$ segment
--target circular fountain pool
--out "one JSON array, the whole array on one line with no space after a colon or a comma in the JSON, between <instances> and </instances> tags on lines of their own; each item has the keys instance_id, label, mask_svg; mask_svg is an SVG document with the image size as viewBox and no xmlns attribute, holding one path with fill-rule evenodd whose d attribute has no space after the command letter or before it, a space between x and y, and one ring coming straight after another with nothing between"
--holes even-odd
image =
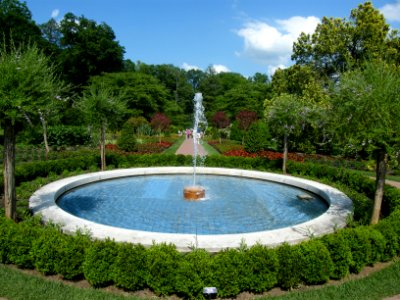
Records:
<instances>
[{"instance_id":1,"label":"circular fountain pool","mask_svg":"<svg viewBox=\"0 0 400 300\"><path fill-rule=\"evenodd\" d=\"M89 229L95 238L111 237L117 240L150 245L154 242L163 242L174 243L180 251L186 251L195 246L212 251L217 251L230 247L237 247L243 242L250 246L256 243L275 245L285 242L294 243L305 239L312 235L319 235L331 232L336 228L343 227L352 208L351 201L341 192L331 187L303 179L263 172L215 168L197 168L197 180L207 191L205 198L197 202L183 200L182 190L192 179L192 167L143 168L109 171L82 175L61 180L45 186L36 192L30 199L30 206L34 213L40 213L45 221L61 223L65 231L74 231L79 228ZM302 201L299 197L311 198Z\"/></svg>"}]
</instances>

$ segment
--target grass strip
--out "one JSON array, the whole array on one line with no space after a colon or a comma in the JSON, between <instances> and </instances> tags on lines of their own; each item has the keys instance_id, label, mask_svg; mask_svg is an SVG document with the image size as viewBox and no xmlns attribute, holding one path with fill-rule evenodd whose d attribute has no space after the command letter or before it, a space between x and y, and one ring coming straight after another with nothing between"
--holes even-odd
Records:
<instances>
[{"instance_id":1,"label":"grass strip","mask_svg":"<svg viewBox=\"0 0 400 300\"><path fill-rule=\"evenodd\" d=\"M382 270L375 272L364 278L348 281L336 286L328 286L311 290L299 292L300 291L294 291L282 296L272 297L274 299L279 299L290 300L294 299L298 300L303 299L311 300L313 299L317 300L334 299L351 299L353 300L358 299L362 300L363 299L367 300L382 299L386 297L389 297L400 294L400 262L398 259L396 262Z\"/></svg>"},{"instance_id":2,"label":"grass strip","mask_svg":"<svg viewBox=\"0 0 400 300\"><path fill-rule=\"evenodd\" d=\"M163 154L175 154L178 149L181 145L185 139L183 136L181 137L173 144L164 151L163 150Z\"/></svg>"},{"instance_id":3,"label":"grass strip","mask_svg":"<svg viewBox=\"0 0 400 300\"><path fill-rule=\"evenodd\" d=\"M72 299L77 300L98 299L105 300L136 299L140 299L137 297L129 297L121 295L116 295L91 288L86 288L84 289L66 285L60 282L25 274L18 270L0 264L0 297L4 297L9 300L34 300L38 299L43 300L68 300Z\"/></svg>"}]
</instances>

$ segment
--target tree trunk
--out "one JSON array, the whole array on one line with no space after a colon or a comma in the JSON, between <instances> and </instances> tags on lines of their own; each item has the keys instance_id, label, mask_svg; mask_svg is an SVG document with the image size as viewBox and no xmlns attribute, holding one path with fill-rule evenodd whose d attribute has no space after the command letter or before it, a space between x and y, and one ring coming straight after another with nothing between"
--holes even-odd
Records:
<instances>
[{"instance_id":1,"label":"tree trunk","mask_svg":"<svg viewBox=\"0 0 400 300\"><path fill-rule=\"evenodd\" d=\"M47 133L47 129L46 122L43 115L41 111L39 111L40 120L42 125L43 131L43 138L45 146L45 159L48 160L48 157L50 149L48 143Z\"/></svg>"},{"instance_id":2,"label":"tree trunk","mask_svg":"<svg viewBox=\"0 0 400 300\"><path fill-rule=\"evenodd\" d=\"M287 172L287 167L288 151L288 136L285 132L284 137L284 146L283 157L283 161L282 170L285 175Z\"/></svg>"},{"instance_id":3,"label":"tree trunk","mask_svg":"<svg viewBox=\"0 0 400 300\"><path fill-rule=\"evenodd\" d=\"M15 129L11 119L6 118L4 121L4 198L5 216L10 219L16 221L17 217L16 212L16 201L15 178Z\"/></svg>"},{"instance_id":4,"label":"tree trunk","mask_svg":"<svg viewBox=\"0 0 400 300\"><path fill-rule=\"evenodd\" d=\"M106 168L106 164L105 149L105 131L105 127L103 124L101 127L100 148L101 156L101 169L103 172Z\"/></svg>"},{"instance_id":5,"label":"tree trunk","mask_svg":"<svg viewBox=\"0 0 400 300\"><path fill-rule=\"evenodd\" d=\"M386 173L387 161L388 159L387 154L384 150L380 150L377 154L376 169L376 188L374 201L374 205L371 219L370 223L373 224L377 224L379 220L380 216L383 197L384 191L385 179Z\"/></svg>"}]
</instances>

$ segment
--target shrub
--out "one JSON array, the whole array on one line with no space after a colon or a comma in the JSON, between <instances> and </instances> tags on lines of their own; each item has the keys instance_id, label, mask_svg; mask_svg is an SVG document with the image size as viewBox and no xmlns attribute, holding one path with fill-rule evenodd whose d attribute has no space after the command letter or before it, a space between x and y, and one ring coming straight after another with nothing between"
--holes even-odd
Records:
<instances>
[{"instance_id":1,"label":"shrub","mask_svg":"<svg viewBox=\"0 0 400 300\"><path fill-rule=\"evenodd\" d=\"M175 245L169 244L158 244L153 246L147 250L147 264L148 272L147 285L155 292L160 295L166 295L175 292L176 276L176 271L180 263L181 256L176 249Z\"/></svg>"},{"instance_id":2,"label":"shrub","mask_svg":"<svg viewBox=\"0 0 400 300\"><path fill-rule=\"evenodd\" d=\"M85 145L90 142L90 135L86 127L80 126L74 126L58 125L56 126L50 126L48 129L48 139L49 145L54 146L64 146Z\"/></svg>"},{"instance_id":3,"label":"shrub","mask_svg":"<svg viewBox=\"0 0 400 300\"><path fill-rule=\"evenodd\" d=\"M301 281L302 265L302 254L300 245L295 245L291 246L286 243L277 248L279 263L278 284L284 289L290 289L295 287L299 285Z\"/></svg>"},{"instance_id":4,"label":"shrub","mask_svg":"<svg viewBox=\"0 0 400 300\"><path fill-rule=\"evenodd\" d=\"M258 151L267 149L269 145L269 142L271 138L267 125L263 122L261 121L257 121L252 124L248 130L244 144L244 149L249 152L252 153L257 153Z\"/></svg>"},{"instance_id":5,"label":"shrub","mask_svg":"<svg viewBox=\"0 0 400 300\"><path fill-rule=\"evenodd\" d=\"M137 150L137 143L135 135L138 124L140 124L140 121L135 119L136 118L130 118L123 126L122 131L121 129L121 134L117 141L117 144L120 149L128 152L132 152ZM138 121L139 123L135 122Z\"/></svg>"},{"instance_id":6,"label":"shrub","mask_svg":"<svg viewBox=\"0 0 400 300\"><path fill-rule=\"evenodd\" d=\"M349 269L352 262L352 257L351 250L345 240L343 235L339 234L331 234L329 235L325 235L321 240L329 251L333 264L332 273L331 271L330 277L333 279L340 279L345 277L350 273Z\"/></svg>"},{"instance_id":7,"label":"shrub","mask_svg":"<svg viewBox=\"0 0 400 300\"><path fill-rule=\"evenodd\" d=\"M58 249L59 245L63 243L63 235L61 232L59 227L50 224L43 229L41 235L33 242L32 247L32 254L34 261L35 268L40 272L44 274L56 274L56 265L61 258L62 258Z\"/></svg>"},{"instance_id":8,"label":"shrub","mask_svg":"<svg viewBox=\"0 0 400 300\"><path fill-rule=\"evenodd\" d=\"M75 279L83 277L83 265L85 257L85 253L86 249L90 247L90 236L82 233L78 231L73 235L69 235L63 234L59 244L57 246L57 250L59 259L55 262L55 269L56 273L62 275L66 279Z\"/></svg>"},{"instance_id":9,"label":"shrub","mask_svg":"<svg viewBox=\"0 0 400 300\"><path fill-rule=\"evenodd\" d=\"M146 283L146 279L148 276L146 262L146 249L141 245L135 245L124 243L119 246L118 254L115 261L114 268L114 281L117 286L126 289L134 291L144 288Z\"/></svg>"},{"instance_id":10,"label":"shrub","mask_svg":"<svg viewBox=\"0 0 400 300\"><path fill-rule=\"evenodd\" d=\"M85 255L83 266L84 276L92 286L96 287L100 287L108 285L113 283L114 273L114 263L119 251L118 244L112 240L107 239L103 241L96 240L91 243L90 247L86 250Z\"/></svg>"},{"instance_id":11,"label":"shrub","mask_svg":"<svg viewBox=\"0 0 400 300\"><path fill-rule=\"evenodd\" d=\"M300 246L302 257L301 279L307 284L319 284L327 282L331 273L333 268L333 264L329 252L325 246L321 241L317 240L311 240L300 244Z\"/></svg>"},{"instance_id":12,"label":"shrub","mask_svg":"<svg viewBox=\"0 0 400 300\"><path fill-rule=\"evenodd\" d=\"M363 268L365 266L369 263L371 255L371 245L369 240L368 227L359 227L357 228L352 228L340 231L339 234L342 234L344 239L347 243L351 251L352 255L352 262L350 266L350 272L355 273L359 273Z\"/></svg>"},{"instance_id":13,"label":"shrub","mask_svg":"<svg viewBox=\"0 0 400 300\"><path fill-rule=\"evenodd\" d=\"M237 295L241 290L241 284L245 279L244 274L245 276L244 269L243 252L239 251L236 249L228 249L220 252L213 257L212 266L213 280L218 291L218 296L223 298Z\"/></svg>"},{"instance_id":14,"label":"shrub","mask_svg":"<svg viewBox=\"0 0 400 300\"><path fill-rule=\"evenodd\" d=\"M201 298L204 287L212 285L213 283L210 270L211 270L211 259L210 254L206 251L202 249L196 249L184 255L182 260L181 260L178 268L176 271L176 292L181 295L185 298Z\"/></svg>"},{"instance_id":15,"label":"shrub","mask_svg":"<svg viewBox=\"0 0 400 300\"><path fill-rule=\"evenodd\" d=\"M277 252L275 249L270 249L265 246L261 245L255 245L249 249L244 252L243 262L244 268L246 273L243 279L243 286L241 290L245 290L258 293L265 291L270 289L276 285L278 281L279 262Z\"/></svg>"}]
</instances>

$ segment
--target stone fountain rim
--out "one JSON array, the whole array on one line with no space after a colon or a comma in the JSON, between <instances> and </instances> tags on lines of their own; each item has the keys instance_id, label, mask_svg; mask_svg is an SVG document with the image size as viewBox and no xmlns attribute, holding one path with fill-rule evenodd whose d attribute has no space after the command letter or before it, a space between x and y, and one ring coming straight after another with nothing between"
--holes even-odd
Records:
<instances>
[{"instance_id":1,"label":"stone fountain rim","mask_svg":"<svg viewBox=\"0 0 400 300\"><path fill-rule=\"evenodd\" d=\"M42 221L60 224L64 232L72 233L79 229L89 231L92 237L98 239L110 238L120 242L130 242L136 244L141 244L147 247L157 243L174 243L180 252L187 252L195 247L204 249L210 252L217 252L227 248L238 248L244 243L248 246L259 244L270 246L275 246L284 243L294 244L310 238L331 233L340 228L345 227L349 218L352 214L353 208L352 201L342 192L330 186L313 181L287 175L249 170L222 168L196 167L196 174L221 175L266 180L283 184L295 186L318 195L329 204L328 210L318 217L303 223L288 227L272 230L247 233L231 234L205 235L162 233L127 229L105 225L82 219L63 210L55 203L58 197L69 190L78 186L97 181L133 176L156 175L192 174L194 167L152 167L148 168L140 168L120 169L86 174L65 178L46 185L35 192L29 199L29 207L35 215L41 215Z\"/></svg>"}]
</instances>

